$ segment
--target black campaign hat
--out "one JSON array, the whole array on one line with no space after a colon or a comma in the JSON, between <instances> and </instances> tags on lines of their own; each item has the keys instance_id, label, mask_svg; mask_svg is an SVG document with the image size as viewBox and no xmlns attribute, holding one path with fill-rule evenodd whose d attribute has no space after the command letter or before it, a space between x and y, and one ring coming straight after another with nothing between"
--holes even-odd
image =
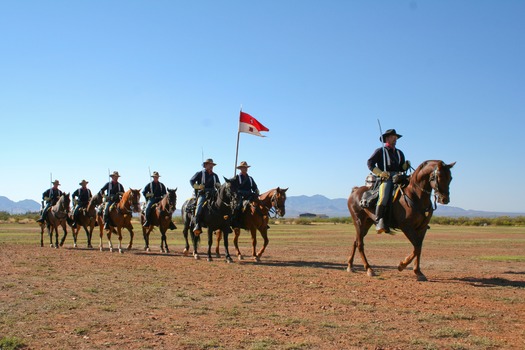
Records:
<instances>
[{"instance_id":1,"label":"black campaign hat","mask_svg":"<svg viewBox=\"0 0 525 350\"><path fill-rule=\"evenodd\" d=\"M392 135L396 135L398 139L402 137L402 135L398 134L397 133L395 129L388 129L382 136L382 138L380 138L380 141L384 142L385 138L388 136Z\"/></svg>"}]
</instances>

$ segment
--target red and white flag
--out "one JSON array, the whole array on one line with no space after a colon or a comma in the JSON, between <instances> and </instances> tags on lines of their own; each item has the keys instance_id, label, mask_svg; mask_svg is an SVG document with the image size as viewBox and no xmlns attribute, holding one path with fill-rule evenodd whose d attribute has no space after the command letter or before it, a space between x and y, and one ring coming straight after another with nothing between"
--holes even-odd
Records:
<instances>
[{"instance_id":1,"label":"red and white flag","mask_svg":"<svg viewBox=\"0 0 525 350\"><path fill-rule=\"evenodd\" d=\"M240 114L239 132L243 132L255 135L262 137L266 137L259 132L263 131L269 131L269 129L267 128L254 118L250 115L241 111Z\"/></svg>"}]
</instances>

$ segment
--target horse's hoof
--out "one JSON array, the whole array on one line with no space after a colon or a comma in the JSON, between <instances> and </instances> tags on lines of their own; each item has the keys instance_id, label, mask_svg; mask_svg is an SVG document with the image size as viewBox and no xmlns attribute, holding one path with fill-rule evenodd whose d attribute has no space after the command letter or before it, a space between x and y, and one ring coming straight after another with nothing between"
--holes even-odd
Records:
<instances>
[{"instance_id":1,"label":"horse's hoof","mask_svg":"<svg viewBox=\"0 0 525 350\"><path fill-rule=\"evenodd\" d=\"M227 264L228 263L232 263L233 261L231 257L229 256L225 258Z\"/></svg>"},{"instance_id":2,"label":"horse's hoof","mask_svg":"<svg viewBox=\"0 0 525 350\"><path fill-rule=\"evenodd\" d=\"M167 249L165 250L168 255L170 253L169 249L165 248Z\"/></svg>"},{"instance_id":3,"label":"horse's hoof","mask_svg":"<svg viewBox=\"0 0 525 350\"><path fill-rule=\"evenodd\" d=\"M418 274L416 277L418 282L423 282L428 281L428 280L424 274Z\"/></svg>"},{"instance_id":4,"label":"horse's hoof","mask_svg":"<svg viewBox=\"0 0 525 350\"><path fill-rule=\"evenodd\" d=\"M367 276L372 277L376 276L375 275L375 272L370 268L368 269L367 270Z\"/></svg>"},{"instance_id":5,"label":"horse's hoof","mask_svg":"<svg viewBox=\"0 0 525 350\"><path fill-rule=\"evenodd\" d=\"M188 249L184 249L183 251L183 255L186 256L188 256L189 252Z\"/></svg>"},{"instance_id":6,"label":"horse's hoof","mask_svg":"<svg viewBox=\"0 0 525 350\"><path fill-rule=\"evenodd\" d=\"M404 270L406 267L407 266L401 263L399 263L398 267L398 271L400 271L400 272Z\"/></svg>"},{"instance_id":7,"label":"horse's hoof","mask_svg":"<svg viewBox=\"0 0 525 350\"><path fill-rule=\"evenodd\" d=\"M93 247L90 243L88 246L89 249L93 249Z\"/></svg>"},{"instance_id":8,"label":"horse's hoof","mask_svg":"<svg viewBox=\"0 0 525 350\"><path fill-rule=\"evenodd\" d=\"M55 246L52 244L50 244L50 247L53 248Z\"/></svg>"},{"instance_id":9,"label":"horse's hoof","mask_svg":"<svg viewBox=\"0 0 525 350\"><path fill-rule=\"evenodd\" d=\"M194 259L196 260L200 260L200 258L198 254L194 254Z\"/></svg>"},{"instance_id":10,"label":"horse's hoof","mask_svg":"<svg viewBox=\"0 0 525 350\"><path fill-rule=\"evenodd\" d=\"M210 257L208 257L207 260L208 262L212 262L214 260Z\"/></svg>"},{"instance_id":11,"label":"horse's hoof","mask_svg":"<svg viewBox=\"0 0 525 350\"><path fill-rule=\"evenodd\" d=\"M243 256L241 255L239 255L237 256L238 260L243 260Z\"/></svg>"},{"instance_id":12,"label":"horse's hoof","mask_svg":"<svg viewBox=\"0 0 525 350\"><path fill-rule=\"evenodd\" d=\"M121 249L119 249L119 253L122 254L123 254L124 251Z\"/></svg>"},{"instance_id":13,"label":"horse's hoof","mask_svg":"<svg viewBox=\"0 0 525 350\"><path fill-rule=\"evenodd\" d=\"M349 266L346 268L347 273L348 272L351 273L355 272L355 269L353 267Z\"/></svg>"},{"instance_id":14,"label":"horse's hoof","mask_svg":"<svg viewBox=\"0 0 525 350\"><path fill-rule=\"evenodd\" d=\"M150 252L150 248L149 247L145 247L145 251L148 252Z\"/></svg>"},{"instance_id":15,"label":"horse's hoof","mask_svg":"<svg viewBox=\"0 0 525 350\"><path fill-rule=\"evenodd\" d=\"M112 252L113 252L113 248L109 248L109 251Z\"/></svg>"},{"instance_id":16,"label":"horse's hoof","mask_svg":"<svg viewBox=\"0 0 525 350\"><path fill-rule=\"evenodd\" d=\"M222 256L218 253L217 252L215 256L217 257L215 258L219 258Z\"/></svg>"},{"instance_id":17,"label":"horse's hoof","mask_svg":"<svg viewBox=\"0 0 525 350\"><path fill-rule=\"evenodd\" d=\"M74 244L74 248L77 248L77 244Z\"/></svg>"},{"instance_id":18,"label":"horse's hoof","mask_svg":"<svg viewBox=\"0 0 525 350\"><path fill-rule=\"evenodd\" d=\"M127 250L131 250L132 249L132 245L128 245Z\"/></svg>"},{"instance_id":19,"label":"horse's hoof","mask_svg":"<svg viewBox=\"0 0 525 350\"><path fill-rule=\"evenodd\" d=\"M261 261L259 256L255 256L254 259L255 262L260 262Z\"/></svg>"}]
</instances>

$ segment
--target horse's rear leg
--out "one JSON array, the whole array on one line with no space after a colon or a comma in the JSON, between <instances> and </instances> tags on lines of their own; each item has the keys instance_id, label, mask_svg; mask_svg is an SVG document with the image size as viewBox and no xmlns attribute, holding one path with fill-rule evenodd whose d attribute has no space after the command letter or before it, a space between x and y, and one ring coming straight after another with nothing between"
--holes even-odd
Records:
<instances>
[{"instance_id":1,"label":"horse's rear leg","mask_svg":"<svg viewBox=\"0 0 525 350\"><path fill-rule=\"evenodd\" d=\"M147 229L143 227L142 229L143 233L144 242L145 242L144 250L148 252L150 251L149 244L149 238L150 232L149 228Z\"/></svg>"},{"instance_id":2,"label":"horse's rear leg","mask_svg":"<svg viewBox=\"0 0 525 350\"><path fill-rule=\"evenodd\" d=\"M215 247L216 258L220 258L221 257L220 252L219 245L220 247L220 242L222 238L222 232L223 231L220 230L216 231L216 249Z\"/></svg>"},{"instance_id":3,"label":"horse's rear leg","mask_svg":"<svg viewBox=\"0 0 525 350\"><path fill-rule=\"evenodd\" d=\"M252 258L253 256L254 260L259 261L258 256L257 258L256 248L257 244L256 229L252 228L251 227L250 231L252 238Z\"/></svg>"},{"instance_id":4,"label":"horse's rear leg","mask_svg":"<svg viewBox=\"0 0 525 350\"><path fill-rule=\"evenodd\" d=\"M40 237L41 238L40 241L41 247L45 246L44 245L44 238L43 240L44 232L44 226L42 225L40 225L41 230Z\"/></svg>"},{"instance_id":5,"label":"horse's rear leg","mask_svg":"<svg viewBox=\"0 0 525 350\"><path fill-rule=\"evenodd\" d=\"M186 256L189 254L189 248L188 233L188 228L186 224L184 226L183 232L183 236L185 240L185 247L183 251L183 255Z\"/></svg>"},{"instance_id":6,"label":"horse's rear leg","mask_svg":"<svg viewBox=\"0 0 525 350\"><path fill-rule=\"evenodd\" d=\"M257 254L256 258L258 262L260 259L266 248L269 242L267 231L267 227L263 227L260 231L263 239L263 245Z\"/></svg>"},{"instance_id":7,"label":"horse's rear leg","mask_svg":"<svg viewBox=\"0 0 525 350\"><path fill-rule=\"evenodd\" d=\"M72 235L74 240L74 244L73 247L76 248L78 247L77 243L77 239L78 233L80 229L79 225L78 227L77 225L77 229L72 228Z\"/></svg>"},{"instance_id":8,"label":"horse's rear leg","mask_svg":"<svg viewBox=\"0 0 525 350\"><path fill-rule=\"evenodd\" d=\"M242 260L243 258L238 245L238 242L241 230L239 228L235 228L234 231L234 238L233 240L234 244L237 254L238 260Z\"/></svg>"}]
</instances>

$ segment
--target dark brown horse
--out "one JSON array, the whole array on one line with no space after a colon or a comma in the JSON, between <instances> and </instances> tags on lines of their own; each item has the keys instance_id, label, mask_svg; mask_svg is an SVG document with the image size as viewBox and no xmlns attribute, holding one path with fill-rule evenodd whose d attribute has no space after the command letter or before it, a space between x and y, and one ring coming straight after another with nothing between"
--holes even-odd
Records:
<instances>
[{"instance_id":1,"label":"dark brown horse","mask_svg":"<svg viewBox=\"0 0 525 350\"><path fill-rule=\"evenodd\" d=\"M201 219L202 227L207 227L208 235L208 243L207 260L212 261L211 249L213 242L213 233L219 230L225 234L224 245L226 262L231 263L232 261L229 251L228 242L228 236L231 231L230 224L232 214L235 206L233 193L236 193L236 182L231 179L225 179L225 183L219 186L214 198L208 198L202 208L202 215ZM193 231L195 224L192 219L194 214L195 202L196 198L192 198L185 201L181 209L182 220L184 225L183 231L187 244L185 251L185 256L188 250L188 243L187 236L189 231L193 245L193 255L195 259L199 259L198 251L198 244L200 241L200 234L195 234Z\"/></svg>"},{"instance_id":2,"label":"dark brown horse","mask_svg":"<svg viewBox=\"0 0 525 350\"><path fill-rule=\"evenodd\" d=\"M41 231L41 247L43 247L43 232L45 227L47 227L48 232L50 240L50 247L59 248L58 237L58 227L62 227L64 234L60 242L61 247L64 243L65 239L67 235L67 222L68 216L70 209L70 197L69 193L63 193L60 197L56 204L49 208L48 212L46 216L46 220L42 223L40 223ZM55 245L53 243L52 235L54 230L55 234Z\"/></svg>"},{"instance_id":3,"label":"dark brown horse","mask_svg":"<svg viewBox=\"0 0 525 350\"><path fill-rule=\"evenodd\" d=\"M76 228L72 226L72 231L74 242L74 247L77 248L77 241L78 233L82 227L85 230L87 239L87 248L93 248L92 243L92 235L97 219L96 206L102 204L102 197L98 194L91 198L86 208L80 208L78 211Z\"/></svg>"},{"instance_id":4,"label":"dark brown horse","mask_svg":"<svg viewBox=\"0 0 525 350\"><path fill-rule=\"evenodd\" d=\"M148 228L142 226L145 221L145 214L141 213L141 223L145 244L144 250L150 251L149 244L149 236L155 225L158 226L161 234L161 243L160 248L163 253L165 252L169 253L169 249L167 243L166 233L169 228L172 221L172 217L173 213L176 209L177 194L176 193L177 189L171 189L167 188L167 193L158 203L154 204L148 221L150 225Z\"/></svg>"},{"instance_id":5,"label":"dark brown horse","mask_svg":"<svg viewBox=\"0 0 525 350\"><path fill-rule=\"evenodd\" d=\"M139 189L130 189L124 193L119 203L113 204L109 211L110 221L109 230L107 230L107 236L109 245L109 249L112 253L113 248L111 236L114 232L118 234L119 243L118 248L120 253L123 253L122 246L122 229L124 228L128 230L130 234L130 241L127 248L129 250L132 248L134 235L133 231L133 227L131 223L132 214L140 212L140 196L141 194ZM100 249L102 252L102 238L104 230L104 224L101 211L97 212L97 219L100 229Z\"/></svg>"},{"instance_id":6,"label":"dark brown horse","mask_svg":"<svg viewBox=\"0 0 525 350\"><path fill-rule=\"evenodd\" d=\"M409 178L409 183L392 201L390 214L391 228L402 230L413 246L413 252L398 264L398 270L402 271L415 259L413 271L416 275L418 281L427 281L426 276L420 271L420 260L422 245L434 208L432 201L432 191L440 204L448 204L450 200L449 193L449 186L452 179L451 170L455 163L447 164L440 160L427 160L420 165ZM364 266L368 276L374 276L374 272L367 261L364 250L364 239L370 227L375 223L375 208L366 209L359 206L363 193L370 188L364 186L353 188L348 200L348 207L356 229L356 238L354 242L351 255L348 261L348 272L354 272L353 261L356 250L360 253Z\"/></svg>"},{"instance_id":7,"label":"dark brown horse","mask_svg":"<svg viewBox=\"0 0 525 350\"><path fill-rule=\"evenodd\" d=\"M258 202L252 201L243 214L242 221L245 229L250 231L252 239L252 255L255 261L259 262L261 257L265 250L269 242L267 231L268 231L268 224L271 212L274 211L276 216L285 216L285 210L286 192L288 188L284 189L279 187L270 190L260 195ZM243 257L238 246L238 242L241 230L238 228L234 228L234 243L237 253L238 259L242 261ZM260 250L257 253L257 229L260 232L264 242ZM217 237L216 254L219 255L219 244L222 237L219 231Z\"/></svg>"}]
</instances>

